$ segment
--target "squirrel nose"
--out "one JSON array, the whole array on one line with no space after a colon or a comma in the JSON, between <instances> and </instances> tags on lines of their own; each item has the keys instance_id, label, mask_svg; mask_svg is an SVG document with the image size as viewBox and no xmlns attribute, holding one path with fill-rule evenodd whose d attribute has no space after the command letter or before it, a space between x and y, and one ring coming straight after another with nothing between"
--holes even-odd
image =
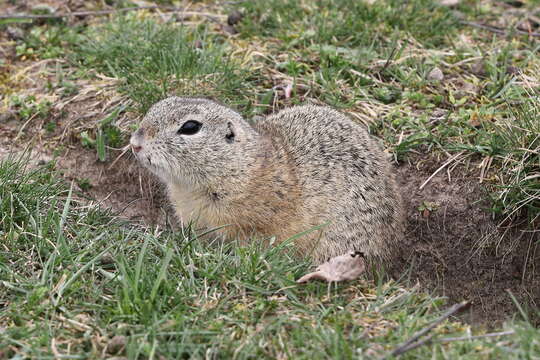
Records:
<instances>
[{"instance_id":1,"label":"squirrel nose","mask_svg":"<svg viewBox=\"0 0 540 360\"><path fill-rule=\"evenodd\" d=\"M134 145L132 143L132 150L136 153L138 153L142 148L142 146Z\"/></svg>"}]
</instances>

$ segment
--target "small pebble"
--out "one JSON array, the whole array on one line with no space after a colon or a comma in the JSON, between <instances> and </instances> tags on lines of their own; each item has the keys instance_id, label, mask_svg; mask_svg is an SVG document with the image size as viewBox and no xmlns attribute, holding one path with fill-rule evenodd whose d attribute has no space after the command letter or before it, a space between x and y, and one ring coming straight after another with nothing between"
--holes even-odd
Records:
<instances>
[{"instance_id":1,"label":"small pebble","mask_svg":"<svg viewBox=\"0 0 540 360\"><path fill-rule=\"evenodd\" d=\"M427 77L428 80L433 81L441 81L444 79L444 75L442 71L442 70L437 67L434 67L429 73Z\"/></svg>"},{"instance_id":2,"label":"small pebble","mask_svg":"<svg viewBox=\"0 0 540 360\"><path fill-rule=\"evenodd\" d=\"M472 73L478 76L482 77L486 75L485 66L484 61L481 60L472 65L471 70Z\"/></svg>"},{"instance_id":3,"label":"small pebble","mask_svg":"<svg viewBox=\"0 0 540 360\"><path fill-rule=\"evenodd\" d=\"M203 44L201 40L195 40L193 44L194 47L198 49L202 48L203 46Z\"/></svg>"},{"instance_id":4,"label":"small pebble","mask_svg":"<svg viewBox=\"0 0 540 360\"><path fill-rule=\"evenodd\" d=\"M10 111L5 111L7 112L0 113L0 123L7 123L11 121L16 119L16 117L14 113Z\"/></svg>"},{"instance_id":5,"label":"small pebble","mask_svg":"<svg viewBox=\"0 0 540 360\"><path fill-rule=\"evenodd\" d=\"M519 68L518 68L514 66L507 66L506 69L506 74L512 75L516 75L519 74Z\"/></svg>"},{"instance_id":6,"label":"small pebble","mask_svg":"<svg viewBox=\"0 0 540 360\"><path fill-rule=\"evenodd\" d=\"M231 26L235 25L241 21L244 15L237 10L233 10L228 16L227 20L227 24Z\"/></svg>"},{"instance_id":7,"label":"small pebble","mask_svg":"<svg viewBox=\"0 0 540 360\"><path fill-rule=\"evenodd\" d=\"M460 4L460 0L441 0L440 3L441 6L454 7L458 6Z\"/></svg>"},{"instance_id":8,"label":"small pebble","mask_svg":"<svg viewBox=\"0 0 540 360\"><path fill-rule=\"evenodd\" d=\"M18 40L23 40L24 38L24 32L21 28L12 26L8 26L6 29L6 33L9 39L17 41Z\"/></svg>"},{"instance_id":9,"label":"small pebble","mask_svg":"<svg viewBox=\"0 0 540 360\"><path fill-rule=\"evenodd\" d=\"M113 257L110 253L106 253L101 257L100 262L103 265L108 265L116 263Z\"/></svg>"},{"instance_id":10,"label":"small pebble","mask_svg":"<svg viewBox=\"0 0 540 360\"><path fill-rule=\"evenodd\" d=\"M115 335L109 342L106 349L107 353L112 354L116 354L124 350L125 347L127 343L127 339L125 336L121 335Z\"/></svg>"}]
</instances>

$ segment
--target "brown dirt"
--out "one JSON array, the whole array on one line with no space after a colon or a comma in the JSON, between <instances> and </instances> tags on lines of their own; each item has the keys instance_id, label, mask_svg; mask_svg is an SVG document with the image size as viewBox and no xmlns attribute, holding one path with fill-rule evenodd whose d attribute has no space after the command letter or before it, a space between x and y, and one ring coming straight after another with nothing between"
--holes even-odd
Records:
<instances>
[{"instance_id":1,"label":"brown dirt","mask_svg":"<svg viewBox=\"0 0 540 360\"><path fill-rule=\"evenodd\" d=\"M410 267L410 279L439 294L448 297L451 303L469 299L472 303L471 311L463 316L466 321L492 327L514 315L518 310L511 297L510 292L522 306L538 308L540 304L540 262L539 235L517 229L511 229L504 234L488 209L487 194L478 181L478 171L468 171L465 166L459 166L452 171L450 181L445 171L441 171L420 191L419 186L441 165L436 161L427 161L418 169L414 165L422 162L417 158L399 168L398 175L407 209L408 219L406 242L408 251L404 254ZM426 201L436 204L437 211L421 211L417 209Z\"/></svg>"},{"instance_id":2,"label":"brown dirt","mask_svg":"<svg viewBox=\"0 0 540 360\"><path fill-rule=\"evenodd\" d=\"M82 192L91 198L96 199L104 207L110 209L118 216L135 221L139 221L152 225L161 225L170 222L169 216L168 205L160 184L136 164L129 152L111 167L111 162L103 163L98 161L95 151L77 149L58 160L58 168L64 170L64 177L77 183L80 179L86 179L90 184L91 188Z\"/></svg>"}]
</instances>

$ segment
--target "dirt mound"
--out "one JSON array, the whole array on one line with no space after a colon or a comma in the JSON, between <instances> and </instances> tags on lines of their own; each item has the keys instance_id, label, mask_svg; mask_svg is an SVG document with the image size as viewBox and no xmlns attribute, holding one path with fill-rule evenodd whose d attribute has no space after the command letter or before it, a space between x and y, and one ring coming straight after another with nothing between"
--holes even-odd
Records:
<instances>
[{"instance_id":1,"label":"dirt mound","mask_svg":"<svg viewBox=\"0 0 540 360\"><path fill-rule=\"evenodd\" d=\"M128 152L115 162L102 163L98 161L95 151L79 149L70 152L68 156L59 159L57 168L62 170L65 178L79 185L79 189L82 193L99 202L102 207L112 210L116 215L133 221L137 221L152 225L164 225L168 223L175 223L170 207L163 188L159 181L137 164L130 152Z\"/></svg>"},{"instance_id":2,"label":"dirt mound","mask_svg":"<svg viewBox=\"0 0 540 360\"><path fill-rule=\"evenodd\" d=\"M411 165L402 165L399 169L399 178L407 208L408 224L406 239L407 248L406 257L411 267L410 278L426 288L448 297L452 303L466 299L472 301L472 310L464 316L467 321L492 326L516 313L518 309L511 299L511 293L524 308L540 306L540 280L538 263L540 264L539 234L517 229L511 229L504 232L497 227L498 222L488 210L487 195L474 175L463 168L456 168L449 179L445 171L438 174L420 191L420 186L439 167L437 162L428 163L419 169Z\"/></svg>"}]
</instances>

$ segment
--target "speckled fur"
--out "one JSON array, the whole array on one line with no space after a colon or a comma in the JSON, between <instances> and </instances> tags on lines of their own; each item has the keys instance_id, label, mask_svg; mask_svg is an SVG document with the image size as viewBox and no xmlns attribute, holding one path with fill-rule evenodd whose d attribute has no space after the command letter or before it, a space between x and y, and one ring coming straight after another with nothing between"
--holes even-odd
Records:
<instances>
[{"instance_id":1,"label":"speckled fur","mask_svg":"<svg viewBox=\"0 0 540 360\"><path fill-rule=\"evenodd\" d=\"M361 251L371 260L390 260L403 235L403 208L391 168L379 146L362 127L331 108L308 105L289 108L258 122L254 129L236 112L208 99L170 97L155 104L142 121L141 128L132 135L131 143L142 148L137 154L138 159L167 184L171 200L181 221L197 220L198 224L210 228L228 225L220 231L225 238L246 241L274 236L279 240L284 240L297 234L324 225L320 229L295 239L295 246L300 254L311 255L317 262L355 250ZM204 124L196 135L178 135L177 130L187 120L196 120Z\"/></svg>"}]
</instances>

